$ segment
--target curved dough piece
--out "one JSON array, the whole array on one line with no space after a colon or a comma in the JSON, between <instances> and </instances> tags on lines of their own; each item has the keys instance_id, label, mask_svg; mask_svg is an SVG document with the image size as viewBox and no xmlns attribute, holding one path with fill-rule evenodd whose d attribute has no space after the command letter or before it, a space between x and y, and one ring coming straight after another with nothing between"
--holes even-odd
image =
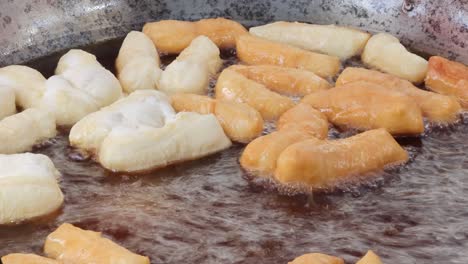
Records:
<instances>
[{"instance_id":1,"label":"curved dough piece","mask_svg":"<svg viewBox=\"0 0 468 264\"><path fill-rule=\"evenodd\" d=\"M8 86L0 86L0 121L4 118L8 116L12 115L16 113L15 94L13 89Z\"/></svg>"},{"instance_id":2,"label":"curved dough piece","mask_svg":"<svg viewBox=\"0 0 468 264\"><path fill-rule=\"evenodd\" d=\"M63 195L57 183L57 179L60 175L52 162L47 156L41 154L24 153L24 154L0 155L0 224L4 224L16 222L48 214L58 209L61 205L63 201Z\"/></svg>"},{"instance_id":3,"label":"curved dough piece","mask_svg":"<svg viewBox=\"0 0 468 264\"><path fill-rule=\"evenodd\" d=\"M369 250L363 258L359 260L356 264L382 264L382 262L378 256L371 250Z\"/></svg>"},{"instance_id":4,"label":"curved dough piece","mask_svg":"<svg viewBox=\"0 0 468 264\"><path fill-rule=\"evenodd\" d=\"M40 109L30 108L20 113L7 117L0 121L0 153L9 154L17 153L31 150L34 145L42 142L43 141L56 135L56 131L55 120L52 114Z\"/></svg>"},{"instance_id":5,"label":"curved dough piece","mask_svg":"<svg viewBox=\"0 0 468 264\"><path fill-rule=\"evenodd\" d=\"M42 107L48 109L55 114L57 125L70 126L77 122L86 115L114 102L122 96L122 90L119 82L111 72L102 67L93 55L81 50L71 50L62 56L55 71L60 74L53 76L47 80L46 85L47 88L43 96L41 103Z\"/></svg>"},{"instance_id":6,"label":"curved dough piece","mask_svg":"<svg viewBox=\"0 0 468 264\"><path fill-rule=\"evenodd\" d=\"M340 68L341 63L338 57L321 54L308 51L292 46L263 39L249 35L243 35L238 37L236 43L237 55L240 60L249 65L274 65L302 69L311 71L321 77L331 77L337 74Z\"/></svg>"},{"instance_id":7,"label":"curved dough piece","mask_svg":"<svg viewBox=\"0 0 468 264\"><path fill-rule=\"evenodd\" d=\"M217 99L227 101L246 103L259 111L262 116L265 120L273 120L278 118L283 113L294 106L294 102L289 98L271 91L261 84L255 82L228 68L221 73L217 81L215 89Z\"/></svg>"},{"instance_id":8,"label":"curved dough piece","mask_svg":"<svg viewBox=\"0 0 468 264\"><path fill-rule=\"evenodd\" d=\"M211 97L192 94L177 94L172 97L172 105L177 112L196 112L202 114L215 114L226 134L231 140L243 143L247 143L262 134L264 121L259 112L252 107L244 103L220 101L210 98Z\"/></svg>"},{"instance_id":9,"label":"curved dough piece","mask_svg":"<svg viewBox=\"0 0 468 264\"><path fill-rule=\"evenodd\" d=\"M298 184L307 186L313 188L324 188L331 187L343 180L351 180L358 175L373 171L382 169L386 166L404 163L408 160L408 154L385 129L375 129L345 139L320 141L314 139L301 142L292 145L285 149L279 156L275 173L275 178L280 182L284 184Z\"/></svg>"},{"instance_id":10,"label":"curved dough piece","mask_svg":"<svg viewBox=\"0 0 468 264\"><path fill-rule=\"evenodd\" d=\"M305 104L299 104L284 113L277 122L277 128L279 131L273 132L267 135L259 137L247 145L242 154L240 160L241 166L246 170L254 173L259 176L268 177L273 176L275 170L278 157L284 149L295 143L314 138L325 139L328 134L328 123L325 116L320 112Z\"/></svg>"},{"instance_id":11,"label":"curved dough piece","mask_svg":"<svg viewBox=\"0 0 468 264\"><path fill-rule=\"evenodd\" d=\"M290 130L284 130L276 131L264 136L258 137L247 145L242 154L240 160L241 166L246 170L253 173L257 176L266 177L272 177L276 168L277 160L280 154L289 146L295 143L304 141L308 139L313 139L318 140L309 134L302 131Z\"/></svg>"},{"instance_id":12,"label":"curved dough piece","mask_svg":"<svg viewBox=\"0 0 468 264\"><path fill-rule=\"evenodd\" d=\"M406 49L399 41L396 37L386 33L379 33L370 38L365 47L361 58L363 62L382 71L399 77L415 83L420 83L424 80L428 66L428 62L421 57L406 50Z\"/></svg>"},{"instance_id":13,"label":"curved dough piece","mask_svg":"<svg viewBox=\"0 0 468 264\"><path fill-rule=\"evenodd\" d=\"M58 260L64 263L83 264L95 263L104 264L114 264L118 263L133 264L150 264L150 258L133 253L110 240L101 236L101 233L81 229L70 224L64 223L48 236L45 242L44 251L47 256Z\"/></svg>"},{"instance_id":14,"label":"curved dough piece","mask_svg":"<svg viewBox=\"0 0 468 264\"><path fill-rule=\"evenodd\" d=\"M247 30L242 25L235 21L222 18L211 18L209 19L204 19L194 22L174 20L164 20L156 22L146 23L143 29L143 33L150 37L159 51L164 53L175 54L179 53L188 46L192 40L201 35L204 35L211 39L220 49L235 48L235 40L237 36L247 34Z\"/></svg>"},{"instance_id":15,"label":"curved dough piece","mask_svg":"<svg viewBox=\"0 0 468 264\"><path fill-rule=\"evenodd\" d=\"M51 259L36 255L32 254L14 253L2 257L1 260L3 264L60 264L61 262Z\"/></svg>"},{"instance_id":16,"label":"curved dough piece","mask_svg":"<svg viewBox=\"0 0 468 264\"><path fill-rule=\"evenodd\" d=\"M99 152L99 161L106 168L113 171L119 171L134 172L147 171L183 161L192 160L206 156L227 148L231 146L231 142L225 135L222 128L214 115L201 115L197 113L189 112L181 112L176 115L175 119L168 121L162 128L154 128L131 130L114 130L104 139Z\"/></svg>"},{"instance_id":17,"label":"curved dough piece","mask_svg":"<svg viewBox=\"0 0 468 264\"><path fill-rule=\"evenodd\" d=\"M344 85L348 83L360 81L365 81L374 83L384 87L389 90L393 90L407 95L421 108L423 115L431 121L439 123L449 123L454 122L459 119L459 114L461 109L460 105L455 98L423 90L418 88L408 81L391 75L372 70L362 68L348 67L340 75L336 82L336 86Z\"/></svg>"},{"instance_id":18,"label":"curved dough piece","mask_svg":"<svg viewBox=\"0 0 468 264\"><path fill-rule=\"evenodd\" d=\"M340 258L332 256L319 253L308 253L310 254L305 254L299 257L298 257L291 262L288 262L288 264L344 264L344 260Z\"/></svg>"},{"instance_id":19,"label":"curved dough piece","mask_svg":"<svg viewBox=\"0 0 468 264\"><path fill-rule=\"evenodd\" d=\"M264 25L250 28L249 31L252 35L274 41L295 46L304 49L323 53L339 57L344 60L361 53L371 34L355 29L346 27L342 27L334 25L317 25L304 23L280 21Z\"/></svg>"},{"instance_id":20,"label":"curved dough piece","mask_svg":"<svg viewBox=\"0 0 468 264\"><path fill-rule=\"evenodd\" d=\"M41 73L34 69L30 68L26 66L16 65L11 65L0 69L0 86L4 86L12 88L14 90L16 99L16 104L23 109L40 106L42 96L46 88L45 85L46 80Z\"/></svg>"},{"instance_id":21,"label":"curved dough piece","mask_svg":"<svg viewBox=\"0 0 468 264\"><path fill-rule=\"evenodd\" d=\"M468 109L468 68L466 65L437 56L432 56L429 60L429 69L425 81L425 85L432 91L442 94L455 96L457 98L464 109Z\"/></svg>"},{"instance_id":22,"label":"curved dough piece","mask_svg":"<svg viewBox=\"0 0 468 264\"><path fill-rule=\"evenodd\" d=\"M203 94L207 92L210 77L217 73L221 66L222 62L219 56L220 54L218 47L208 38L204 36L199 36L194 39L187 48L182 51L176 59L170 64L166 68L162 74L158 87L162 91L169 94L182 93L188 93Z\"/></svg>"},{"instance_id":23,"label":"curved dough piece","mask_svg":"<svg viewBox=\"0 0 468 264\"><path fill-rule=\"evenodd\" d=\"M421 110L411 99L403 94L393 91L387 89L374 83L359 81L336 87L326 91L318 92L307 96L301 101L323 112L331 123L343 128L352 128L360 130L366 130L378 128L384 128L392 134L397 135L413 135L420 134L424 131L424 127Z\"/></svg>"},{"instance_id":24,"label":"curved dough piece","mask_svg":"<svg viewBox=\"0 0 468 264\"><path fill-rule=\"evenodd\" d=\"M303 132L319 139L323 139L327 138L328 134L328 123L327 119L325 115L319 111L306 104L300 103L294 107L284 113L279 119L276 125L278 130L290 130L303 131Z\"/></svg>"},{"instance_id":25,"label":"curved dough piece","mask_svg":"<svg viewBox=\"0 0 468 264\"><path fill-rule=\"evenodd\" d=\"M174 118L175 113L170 104L169 98L161 92L153 90L139 90L134 92L127 97L122 99L107 107L101 109L100 111L89 114L74 125L71 130L69 137L71 145L80 149L97 154L103 141L113 129L137 129L145 127L154 128L163 127L166 121Z\"/></svg>"},{"instance_id":26,"label":"curved dough piece","mask_svg":"<svg viewBox=\"0 0 468 264\"><path fill-rule=\"evenodd\" d=\"M130 31L124 40L120 49L116 62L117 75L124 91L130 93L136 90L145 89L157 89L157 84L160 78L162 71L160 68L160 59L157 51L152 41L144 33L136 31Z\"/></svg>"},{"instance_id":27,"label":"curved dough piece","mask_svg":"<svg viewBox=\"0 0 468 264\"><path fill-rule=\"evenodd\" d=\"M331 88L330 82L329 82L310 71L300 69L269 65L256 65L252 66L238 65L234 65L228 68L233 70L256 82L263 84L268 88L276 92L288 95L299 96L304 96L314 92Z\"/></svg>"}]
</instances>

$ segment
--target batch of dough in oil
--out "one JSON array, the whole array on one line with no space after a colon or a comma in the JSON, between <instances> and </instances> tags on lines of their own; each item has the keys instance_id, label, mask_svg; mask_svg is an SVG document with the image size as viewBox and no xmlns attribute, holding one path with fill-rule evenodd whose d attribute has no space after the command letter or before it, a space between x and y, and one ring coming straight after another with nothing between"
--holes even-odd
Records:
<instances>
[{"instance_id":1,"label":"batch of dough in oil","mask_svg":"<svg viewBox=\"0 0 468 264\"><path fill-rule=\"evenodd\" d=\"M171 20L147 23L141 32L131 31L124 40L115 63L116 76L102 66L93 55L82 50L71 50L61 57L53 75L47 79L36 70L25 66L15 65L0 68L0 224L17 222L51 213L61 206L63 198L58 181L60 174L47 156L24 152L56 135L56 127L72 127L69 136L70 145L99 162L104 168L116 172L144 172L184 161L196 159L230 148L232 141L247 144L240 157L240 165L252 175L269 179L282 185L304 187L312 190L333 188L338 184L364 178L371 172L407 162L409 154L395 141L394 136L418 136L424 133L426 121L437 124L451 124L459 120L461 111L468 108L468 66L436 56L427 60L407 50L397 38L386 33L373 35L360 30L332 25L316 25L294 22L277 22L247 29L237 22L220 18L191 22ZM149 259L132 253L95 233L64 224L48 237L44 247L47 258L28 254L12 254L2 258L3 263L149 263ZM344 263L342 259L312 252L297 258L291 264ZM234 49L240 62L221 71L223 63L219 49ZM361 133L342 139L328 139L330 124L341 130L353 130ZM357 56L371 69L348 67L342 70L342 61ZM380 264L380 259L370 250L357 264ZM163 70L159 54L178 54ZM276 130L268 134L263 134L266 121L276 123ZM209 96L209 87L214 81L214 97ZM423 83L430 91L414 86ZM335 85L329 81L338 76Z\"/></svg>"}]
</instances>

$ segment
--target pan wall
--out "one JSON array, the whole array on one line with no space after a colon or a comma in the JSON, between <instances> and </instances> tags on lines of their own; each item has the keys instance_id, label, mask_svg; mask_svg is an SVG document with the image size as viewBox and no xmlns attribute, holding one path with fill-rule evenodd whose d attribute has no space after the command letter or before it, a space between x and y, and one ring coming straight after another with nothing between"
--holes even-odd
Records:
<instances>
[{"instance_id":1,"label":"pan wall","mask_svg":"<svg viewBox=\"0 0 468 264\"><path fill-rule=\"evenodd\" d=\"M140 30L144 22L169 18L189 20L210 17L228 17L249 25L259 24L276 20L301 21L323 24L336 24L353 26L372 31L387 31L397 36L407 45L413 49L426 53L437 54L468 63L468 0L414 0L405 2L401 0L361 0L357 1L347 0L241 0L237 1L217 0L195 0L191 1L171 0L82 0L0 0L0 66L4 65L20 63L57 51L123 36L132 29Z\"/></svg>"}]
</instances>

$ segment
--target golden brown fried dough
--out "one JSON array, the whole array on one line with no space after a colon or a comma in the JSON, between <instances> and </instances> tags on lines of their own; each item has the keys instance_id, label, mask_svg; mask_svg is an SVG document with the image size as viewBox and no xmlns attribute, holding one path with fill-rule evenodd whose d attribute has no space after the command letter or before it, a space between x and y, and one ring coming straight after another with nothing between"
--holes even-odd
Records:
<instances>
[{"instance_id":1,"label":"golden brown fried dough","mask_svg":"<svg viewBox=\"0 0 468 264\"><path fill-rule=\"evenodd\" d=\"M270 41L249 35L242 35L237 38L236 45L238 58L247 64L254 65L274 65L308 70L313 72L321 77L332 77L338 73L340 66L340 61L338 57L321 54L308 51L288 45Z\"/></svg>"},{"instance_id":2,"label":"golden brown fried dough","mask_svg":"<svg viewBox=\"0 0 468 264\"><path fill-rule=\"evenodd\" d=\"M429 60L429 69L425 81L425 85L432 91L442 94L455 96L457 98L464 109L468 109L468 67L460 63L437 56L432 56Z\"/></svg>"},{"instance_id":3,"label":"golden brown fried dough","mask_svg":"<svg viewBox=\"0 0 468 264\"><path fill-rule=\"evenodd\" d=\"M438 94L420 89L415 86L410 82L392 75L362 68L347 67L340 75L336 82L336 86L341 86L352 82L365 81L374 83L384 87L389 90L397 91L407 95L421 108L423 115L431 121L439 123L450 123L456 121L459 117L459 113L461 109L460 105L456 99L452 97Z\"/></svg>"},{"instance_id":4,"label":"golden brown fried dough","mask_svg":"<svg viewBox=\"0 0 468 264\"><path fill-rule=\"evenodd\" d=\"M36 255L32 254L13 253L2 257L1 260L3 264L60 264L61 262L51 259Z\"/></svg>"},{"instance_id":5,"label":"golden brown fried dough","mask_svg":"<svg viewBox=\"0 0 468 264\"><path fill-rule=\"evenodd\" d=\"M96 263L103 264L125 263L128 264L150 264L149 258L135 254L106 238L103 238L100 233L81 229L65 222L47 237L44 247L44 251L47 256L56 259L65 263L82 264Z\"/></svg>"},{"instance_id":6,"label":"golden brown fried dough","mask_svg":"<svg viewBox=\"0 0 468 264\"><path fill-rule=\"evenodd\" d=\"M370 37L370 34L357 29L347 27L343 27L335 25L322 25L294 22L279 21L264 25L250 28L249 32L253 35L267 39L291 45L308 50L324 53L325 54L337 56L344 60L361 53L366 43Z\"/></svg>"},{"instance_id":7,"label":"golden brown fried dough","mask_svg":"<svg viewBox=\"0 0 468 264\"><path fill-rule=\"evenodd\" d=\"M288 264L344 264L344 260L340 258L332 256L319 253L308 253L310 254L305 254L299 257L298 257L291 262L288 262Z\"/></svg>"},{"instance_id":8,"label":"golden brown fried dough","mask_svg":"<svg viewBox=\"0 0 468 264\"><path fill-rule=\"evenodd\" d=\"M317 141L320 141L304 131L300 131L286 129L284 130L276 131L264 136L257 138L247 145L241 156L240 161L241 166L246 170L254 173L259 176L267 177L271 177L274 173L279 155L289 146L295 143L310 139Z\"/></svg>"},{"instance_id":9,"label":"golden brown fried dough","mask_svg":"<svg viewBox=\"0 0 468 264\"><path fill-rule=\"evenodd\" d=\"M163 20L156 22L147 23L143 28L143 32L151 38L159 51L164 53L175 54L179 53L188 46L193 39L200 35L204 35L211 39L218 47L222 49L235 47L235 41L236 37L243 34L247 34L247 30L242 25L235 21L223 18L212 18L208 19L204 19L194 22L174 20Z\"/></svg>"},{"instance_id":10,"label":"golden brown fried dough","mask_svg":"<svg viewBox=\"0 0 468 264\"><path fill-rule=\"evenodd\" d=\"M277 130L293 130L302 131L311 136L315 137L319 139L323 139L327 138L328 134L328 122L325 115L319 111L306 104L301 103L292 108L284 113L279 119L277 123Z\"/></svg>"},{"instance_id":11,"label":"golden brown fried dough","mask_svg":"<svg viewBox=\"0 0 468 264\"><path fill-rule=\"evenodd\" d=\"M177 94L172 97L172 105L177 112L185 111L192 112L196 112L202 114L215 114L226 134L231 140L243 143L247 143L260 135L263 130L263 119L257 110L245 103L219 101L206 96L191 94Z\"/></svg>"},{"instance_id":12,"label":"golden brown fried dough","mask_svg":"<svg viewBox=\"0 0 468 264\"><path fill-rule=\"evenodd\" d=\"M284 113L277 122L277 127L278 131L258 138L253 141L247 146L242 154L240 161L242 167L247 170L253 172L257 175L267 177L272 176L276 167L277 158L288 146L301 141L314 138L323 139L327 137L328 133L328 123L325 116L320 112L305 104L299 104Z\"/></svg>"},{"instance_id":13,"label":"golden brown fried dough","mask_svg":"<svg viewBox=\"0 0 468 264\"><path fill-rule=\"evenodd\" d=\"M200 35L204 35L208 37L221 49L234 48L236 43L236 38L249 32L239 23L235 21L223 18L211 18L209 19L203 19L195 22L197 29L197 33Z\"/></svg>"},{"instance_id":14,"label":"golden brown fried dough","mask_svg":"<svg viewBox=\"0 0 468 264\"><path fill-rule=\"evenodd\" d=\"M331 187L344 180L351 180L354 176L373 171L383 169L385 166L404 163L408 160L408 154L385 129L372 130L344 139L323 141L314 139L301 142L292 145L288 147L282 152L278 158L275 174L275 178L280 182L284 184L297 184L307 186L313 188L326 188Z\"/></svg>"},{"instance_id":15,"label":"golden brown fried dough","mask_svg":"<svg viewBox=\"0 0 468 264\"><path fill-rule=\"evenodd\" d=\"M239 65L235 65L230 67L232 69L248 78L264 85L268 88L276 92L289 95L299 96L303 96L314 92L331 88L330 83L312 72L306 70L270 65L255 65L251 66Z\"/></svg>"},{"instance_id":16,"label":"golden brown fried dough","mask_svg":"<svg viewBox=\"0 0 468 264\"><path fill-rule=\"evenodd\" d=\"M214 115L215 114L228 137L235 141L243 143L247 143L251 141L262 133L264 121L260 113L256 110L247 104L235 102L229 102L217 101Z\"/></svg>"},{"instance_id":17,"label":"golden brown fried dough","mask_svg":"<svg viewBox=\"0 0 468 264\"><path fill-rule=\"evenodd\" d=\"M171 96L171 103L176 112L196 112L202 114L211 114L215 112L216 100L206 96L194 94L176 94Z\"/></svg>"},{"instance_id":18,"label":"golden brown fried dough","mask_svg":"<svg viewBox=\"0 0 468 264\"><path fill-rule=\"evenodd\" d=\"M248 79L235 71L226 68L220 75L215 88L216 92L216 98L220 100L235 102L241 102L246 103L259 111L263 118L267 120L275 120L283 113L294 106L294 102L289 98L271 91L261 84L260 84Z\"/></svg>"},{"instance_id":19,"label":"golden brown fried dough","mask_svg":"<svg viewBox=\"0 0 468 264\"><path fill-rule=\"evenodd\" d=\"M407 96L399 92L388 90L381 86L374 83L361 81L354 82L327 90L308 95L302 101L323 112L331 123L343 128L352 128L360 130L366 130L378 128L384 128L392 134L397 135L410 135L421 134L424 130L424 126L420 108Z\"/></svg>"},{"instance_id":20,"label":"golden brown fried dough","mask_svg":"<svg viewBox=\"0 0 468 264\"><path fill-rule=\"evenodd\" d=\"M382 264L382 262L378 256L371 250L369 250L363 258L359 260L356 264Z\"/></svg>"}]
</instances>

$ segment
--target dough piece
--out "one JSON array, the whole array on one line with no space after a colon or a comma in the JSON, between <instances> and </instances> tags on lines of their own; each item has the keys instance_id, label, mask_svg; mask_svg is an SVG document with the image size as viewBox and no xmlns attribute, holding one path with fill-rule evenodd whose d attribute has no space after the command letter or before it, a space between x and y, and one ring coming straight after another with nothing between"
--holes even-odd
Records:
<instances>
[{"instance_id":1,"label":"dough piece","mask_svg":"<svg viewBox=\"0 0 468 264\"><path fill-rule=\"evenodd\" d=\"M332 256L319 253L308 253L310 254L305 254L299 257L298 257L291 262L288 262L288 264L344 264L344 260L340 258Z\"/></svg>"},{"instance_id":2,"label":"dough piece","mask_svg":"<svg viewBox=\"0 0 468 264\"><path fill-rule=\"evenodd\" d=\"M325 115L319 111L306 104L301 103L292 108L284 113L279 119L276 126L278 130L290 130L303 131L303 132L319 139L326 139L328 135L328 123L327 119Z\"/></svg>"},{"instance_id":3,"label":"dough piece","mask_svg":"<svg viewBox=\"0 0 468 264\"><path fill-rule=\"evenodd\" d=\"M291 45L308 50L327 54L340 57L343 61L353 56L361 54L364 47L370 37L370 33L347 27L342 27L334 25L317 25L304 23L280 21L260 26L250 28L249 32L253 35L273 41Z\"/></svg>"},{"instance_id":4,"label":"dough piece","mask_svg":"<svg viewBox=\"0 0 468 264\"><path fill-rule=\"evenodd\" d=\"M71 145L87 152L97 154L103 141L113 129L138 129L143 127L156 128L163 127L166 121L174 118L175 113L170 104L169 98L161 92L153 90L139 90L134 92L127 97L122 99L107 107L103 108L99 111L88 115L75 124L71 129L69 137Z\"/></svg>"},{"instance_id":5,"label":"dough piece","mask_svg":"<svg viewBox=\"0 0 468 264\"><path fill-rule=\"evenodd\" d=\"M170 64L167 67L162 74L158 87L162 91L169 94L182 93L187 93L204 94L207 92L210 77L217 73L221 66L222 62L219 56L220 54L218 47L208 38L204 36L199 36L193 40L187 48Z\"/></svg>"},{"instance_id":6,"label":"dough piece","mask_svg":"<svg viewBox=\"0 0 468 264\"><path fill-rule=\"evenodd\" d=\"M301 142L291 145L282 152L278 158L275 178L280 182L284 184L295 184L304 185L313 188L325 188L332 187L339 182L354 179L359 175L369 172L382 169L386 166L405 163L408 159L408 154L385 129L372 130L344 139L322 141L314 139Z\"/></svg>"},{"instance_id":7,"label":"dough piece","mask_svg":"<svg viewBox=\"0 0 468 264\"><path fill-rule=\"evenodd\" d=\"M295 143L314 138L325 139L328 134L328 123L325 116L320 112L305 104L299 104L284 113L277 122L277 128L279 131L257 138L248 144L241 156L240 161L241 166L248 171L252 172L259 176L267 177L271 177L275 170L278 157L284 149Z\"/></svg>"},{"instance_id":8,"label":"dough piece","mask_svg":"<svg viewBox=\"0 0 468 264\"><path fill-rule=\"evenodd\" d=\"M47 156L41 154L24 153L24 154L0 155L0 224L7 224L21 221L48 214L58 209L61 205L63 201L63 195L57 183L57 179L60 175L52 162Z\"/></svg>"},{"instance_id":9,"label":"dough piece","mask_svg":"<svg viewBox=\"0 0 468 264\"><path fill-rule=\"evenodd\" d=\"M157 51L151 40L144 33L136 31L130 31L124 40L120 49L116 62L117 75L124 91L130 93L136 90L145 89L157 89L157 84L160 78L162 71L160 68L160 59Z\"/></svg>"},{"instance_id":10,"label":"dough piece","mask_svg":"<svg viewBox=\"0 0 468 264\"><path fill-rule=\"evenodd\" d=\"M200 95L192 94L176 94L171 96L171 100L172 106L176 112L196 112L200 114L212 114L215 112L216 104L217 100L209 97Z\"/></svg>"},{"instance_id":11,"label":"dough piece","mask_svg":"<svg viewBox=\"0 0 468 264\"><path fill-rule=\"evenodd\" d=\"M201 115L197 113L189 112L181 112L176 115L175 119L168 121L162 128L121 129L115 129L104 139L99 152L99 161L106 168L113 171L138 172L151 170L184 161L197 159L218 152L231 146L231 142L224 132L218 121L214 115Z\"/></svg>"},{"instance_id":12,"label":"dough piece","mask_svg":"<svg viewBox=\"0 0 468 264\"><path fill-rule=\"evenodd\" d=\"M46 80L41 73L34 69L30 68L26 66L15 65L11 65L0 69L0 86L8 87L14 90L16 99L16 104L23 109L40 106L42 96L46 88L45 85Z\"/></svg>"},{"instance_id":13,"label":"dough piece","mask_svg":"<svg viewBox=\"0 0 468 264\"><path fill-rule=\"evenodd\" d=\"M211 39L220 49L235 48L235 40L237 36L247 34L247 30L242 25L235 21L222 18L211 18L209 19L204 19L194 22L174 20L163 20L156 22L146 23L142 31L149 37L151 38L154 44L160 52L172 54L175 54L179 53L188 46L192 40L201 35L204 35Z\"/></svg>"},{"instance_id":14,"label":"dough piece","mask_svg":"<svg viewBox=\"0 0 468 264\"><path fill-rule=\"evenodd\" d=\"M338 57L321 54L308 51L292 46L263 39L249 35L242 35L237 38L236 46L238 58L245 63L251 65L274 65L302 69L311 71L321 77L332 77L337 74L340 68L340 60Z\"/></svg>"},{"instance_id":15,"label":"dough piece","mask_svg":"<svg viewBox=\"0 0 468 264\"><path fill-rule=\"evenodd\" d=\"M416 135L420 134L424 131L424 127L421 110L410 98L401 93L389 90L381 86L374 83L361 81L350 83L327 90L308 95L301 101L319 110L325 114L330 122L345 129L352 128L360 130L368 130L378 128L384 128L394 135Z\"/></svg>"},{"instance_id":16,"label":"dough piece","mask_svg":"<svg viewBox=\"0 0 468 264\"><path fill-rule=\"evenodd\" d=\"M454 96L458 99L461 105L464 109L468 109L468 66L462 64L457 62L448 60L438 56L432 56L429 60L429 69L425 81L425 85L432 91L442 94Z\"/></svg>"},{"instance_id":17,"label":"dough piece","mask_svg":"<svg viewBox=\"0 0 468 264\"><path fill-rule=\"evenodd\" d=\"M55 121L53 115L41 109L30 108L20 113L7 117L0 121L0 153L5 154L12 154L31 150L33 146L43 141L56 135L56 130Z\"/></svg>"},{"instance_id":18,"label":"dough piece","mask_svg":"<svg viewBox=\"0 0 468 264\"><path fill-rule=\"evenodd\" d=\"M301 130L286 129L284 130L276 131L264 136L258 137L247 145L242 154L240 160L241 166L246 170L253 173L257 176L266 177L272 177L276 168L277 160L280 154L289 146L295 143L310 139L319 140Z\"/></svg>"},{"instance_id":19,"label":"dough piece","mask_svg":"<svg viewBox=\"0 0 468 264\"><path fill-rule=\"evenodd\" d=\"M386 33L379 33L370 38L366 45L361 58L363 62L384 72L388 73L415 83L420 83L424 80L428 66L428 62L421 57L406 50L406 49L399 41L396 37Z\"/></svg>"},{"instance_id":20,"label":"dough piece","mask_svg":"<svg viewBox=\"0 0 468 264\"><path fill-rule=\"evenodd\" d=\"M4 67L0 69L0 85L9 87L15 90L16 104L25 109L34 107L43 109L54 114L57 125L64 126L70 126L89 113L96 111L120 98L122 95L120 84L113 74L100 65L95 56L84 51L80 50L71 50L60 58L56 70L57 75L52 76L47 80L37 71L29 67L16 65Z\"/></svg>"},{"instance_id":21,"label":"dough piece","mask_svg":"<svg viewBox=\"0 0 468 264\"><path fill-rule=\"evenodd\" d=\"M294 102L289 98L271 91L261 84L257 83L230 69L225 69L220 75L217 81L215 89L216 93L216 98L219 100L246 103L259 111L262 116L265 120L273 120L278 118L283 113L294 106Z\"/></svg>"},{"instance_id":22,"label":"dough piece","mask_svg":"<svg viewBox=\"0 0 468 264\"><path fill-rule=\"evenodd\" d=\"M12 115L16 113L15 96L14 90L8 86L0 86L0 121L4 118L8 116Z\"/></svg>"},{"instance_id":23,"label":"dough piece","mask_svg":"<svg viewBox=\"0 0 468 264\"><path fill-rule=\"evenodd\" d=\"M110 240L101 236L101 233L81 229L70 224L64 223L48 236L45 242L44 251L47 256L58 260L64 263L83 264L95 263L104 264L114 264L118 263L133 264L150 264L150 258L133 253Z\"/></svg>"},{"instance_id":24,"label":"dough piece","mask_svg":"<svg viewBox=\"0 0 468 264\"><path fill-rule=\"evenodd\" d=\"M36 255L32 254L14 253L2 257L1 259L3 264L60 264L61 262L51 259Z\"/></svg>"},{"instance_id":25,"label":"dough piece","mask_svg":"<svg viewBox=\"0 0 468 264\"><path fill-rule=\"evenodd\" d=\"M372 70L361 68L347 67L340 75L336 82L336 86L344 85L351 82L364 81L375 83L387 89L403 93L410 97L421 109L423 115L433 122L440 123L452 123L459 119L461 108L459 103L455 98L423 90L418 88L408 81L391 75Z\"/></svg>"},{"instance_id":26,"label":"dough piece","mask_svg":"<svg viewBox=\"0 0 468 264\"><path fill-rule=\"evenodd\" d=\"M70 69L83 67L88 66L101 66L94 55L85 51L78 49L71 49L59 59L59 61L55 70L55 74L58 75L62 74L66 71Z\"/></svg>"},{"instance_id":27,"label":"dough piece","mask_svg":"<svg viewBox=\"0 0 468 264\"><path fill-rule=\"evenodd\" d=\"M172 105L177 112L196 112L202 114L215 114L223 129L226 134L231 140L243 143L247 143L262 134L264 121L259 112L252 107L244 103L220 101L210 98L211 97L192 94L178 94L173 96L172 97Z\"/></svg>"},{"instance_id":28,"label":"dough piece","mask_svg":"<svg viewBox=\"0 0 468 264\"><path fill-rule=\"evenodd\" d=\"M378 256L371 250L369 250L363 258L359 260L356 264L382 264L382 262Z\"/></svg>"},{"instance_id":29,"label":"dough piece","mask_svg":"<svg viewBox=\"0 0 468 264\"><path fill-rule=\"evenodd\" d=\"M57 75L50 77L45 84L47 88L44 94L41 102L42 108L47 109L55 114L57 124L63 126L71 126L77 122L86 115L114 102L122 96L122 90L119 82L112 73L100 65L92 54L79 50L71 50L60 58L56 71Z\"/></svg>"},{"instance_id":30,"label":"dough piece","mask_svg":"<svg viewBox=\"0 0 468 264\"><path fill-rule=\"evenodd\" d=\"M228 68L235 71L256 82L263 84L268 88L276 92L283 94L297 96L304 96L314 92L331 88L331 85L324 79L309 71L300 69L283 67L270 65L257 65L253 66L235 65Z\"/></svg>"},{"instance_id":31,"label":"dough piece","mask_svg":"<svg viewBox=\"0 0 468 264\"><path fill-rule=\"evenodd\" d=\"M180 113L175 115L174 110L171 106L169 98L161 92L153 90L138 90L125 98L84 118L73 127L70 133L70 144L88 152L93 152L98 160L105 168L115 171L136 172L149 170L158 168L181 161L190 160L208 155L229 147L231 143L224 133L222 127L213 115L202 115L194 113Z\"/></svg>"}]
</instances>

